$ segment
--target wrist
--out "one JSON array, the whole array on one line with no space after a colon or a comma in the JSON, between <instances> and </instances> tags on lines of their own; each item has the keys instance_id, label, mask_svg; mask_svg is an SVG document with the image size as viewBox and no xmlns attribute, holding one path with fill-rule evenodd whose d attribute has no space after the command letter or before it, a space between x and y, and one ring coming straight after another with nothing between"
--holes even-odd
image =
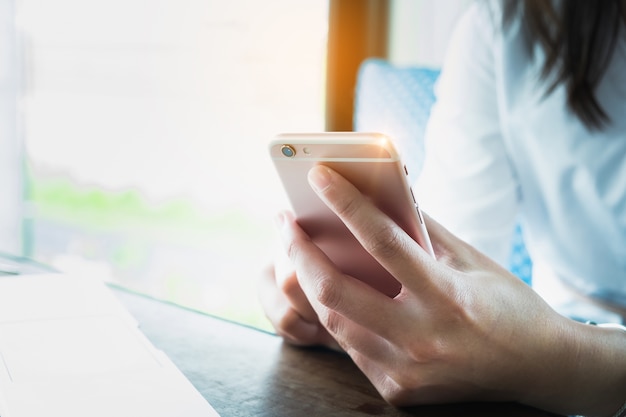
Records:
<instances>
[{"instance_id":1,"label":"wrist","mask_svg":"<svg viewBox=\"0 0 626 417\"><path fill-rule=\"evenodd\" d=\"M578 346L576 356L572 359L576 361L574 367L577 371L576 377L572 381L572 388L570 401L576 401L578 408L570 411L587 416L613 417L626 400L626 331L613 325L605 325L599 326L572 322L572 336Z\"/></svg>"},{"instance_id":2,"label":"wrist","mask_svg":"<svg viewBox=\"0 0 626 417\"><path fill-rule=\"evenodd\" d=\"M610 326L595 326L564 319L551 341L550 355L554 362L543 371L542 380L545 384L537 384L527 404L565 415L577 414L588 416L613 417L626 400L626 331Z\"/></svg>"},{"instance_id":3,"label":"wrist","mask_svg":"<svg viewBox=\"0 0 626 417\"><path fill-rule=\"evenodd\" d=\"M622 332L626 338L626 326L620 324L612 323L601 323L599 324L589 320L586 324L590 325L594 325L601 328L608 329L616 330ZM626 417L626 388L624 388L624 396L623 394L624 402L623 404L615 413L611 414L611 417Z\"/></svg>"}]
</instances>

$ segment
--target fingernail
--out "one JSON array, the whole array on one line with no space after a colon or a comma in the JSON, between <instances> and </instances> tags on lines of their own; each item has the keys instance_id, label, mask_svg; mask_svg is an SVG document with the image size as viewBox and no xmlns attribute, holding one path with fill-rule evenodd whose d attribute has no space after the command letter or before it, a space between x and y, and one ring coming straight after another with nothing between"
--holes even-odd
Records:
<instances>
[{"instance_id":1,"label":"fingernail","mask_svg":"<svg viewBox=\"0 0 626 417\"><path fill-rule=\"evenodd\" d=\"M330 184L331 180L330 174L327 168L322 166L318 166L311 169L308 174L308 178L309 182L313 188L317 191L322 191Z\"/></svg>"}]
</instances>

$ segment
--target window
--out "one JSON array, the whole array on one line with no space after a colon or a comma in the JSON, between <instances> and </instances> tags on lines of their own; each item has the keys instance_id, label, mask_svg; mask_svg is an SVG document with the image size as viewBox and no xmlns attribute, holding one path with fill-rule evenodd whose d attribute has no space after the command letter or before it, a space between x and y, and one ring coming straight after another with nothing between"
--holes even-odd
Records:
<instances>
[{"instance_id":1,"label":"window","mask_svg":"<svg viewBox=\"0 0 626 417\"><path fill-rule=\"evenodd\" d=\"M277 209L286 205L265 149L268 139L282 131L324 130L324 79L328 5L326 1L257 0L114 0L103 2L72 0L17 0L18 35L22 49L24 84L20 106L26 150L31 207L31 256L65 271L100 275L133 290L254 325L266 325L256 303L256 282L260 269L272 257L274 234L272 218Z\"/></svg>"},{"instance_id":2,"label":"window","mask_svg":"<svg viewBox=\"0 0 626 417\"><path fill-rule=\"evenodd\" d=\"M0 193L2 200L0 207L0 254L19 254L22 248L21 233L21 222L23 207L22 197L21 162L22 153L17 138L18 125L16 95L19 82L19 73L16 50L15 23L12 17L14 13L14 5L11 1L0 0L0 64Z\"/></svg>"}]
</instances>

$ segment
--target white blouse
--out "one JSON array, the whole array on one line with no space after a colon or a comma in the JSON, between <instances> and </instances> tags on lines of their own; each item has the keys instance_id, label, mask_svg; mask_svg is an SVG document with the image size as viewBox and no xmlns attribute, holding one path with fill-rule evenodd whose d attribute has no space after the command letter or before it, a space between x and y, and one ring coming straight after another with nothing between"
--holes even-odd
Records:
<instances>
[{"instance_id":1,"label":"white blouse","mask_svg":"<svg viewBox=\"0 0 626 417\"><path fill-rule=\"evenodd\" d=\"M545 93L547 86L539 77L544 54L536 47L533 60L516 23L503 32L497 14L483 2L475 2L460 21L451 40L445 63L436 88L437 102L433 108L426 135L426 160L415 188L423 209L459 236L503 264L507 262L515 223L521 222L526 243L533 262L533 286L562 313L603 320L599 312L573 312L568 310L572 300L560 286L564 283L584 294L626 306L626 31L622 24L619 42L611 63L597 91L598 100L610 117L611 125L599 132L591 132L566 108L564 86L559 86L550 96ZM579 310L584 306L575 302Z\"/></svg>"}]
</instances>

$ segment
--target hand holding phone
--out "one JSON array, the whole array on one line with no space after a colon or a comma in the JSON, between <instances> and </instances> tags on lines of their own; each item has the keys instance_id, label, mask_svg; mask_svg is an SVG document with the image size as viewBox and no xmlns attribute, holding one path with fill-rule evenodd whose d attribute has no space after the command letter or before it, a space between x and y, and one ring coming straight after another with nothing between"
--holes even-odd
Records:
<instances>
[{"instance_id":1,"label":"hand holding phone","mask_svg":"<svg viewBox=\"0 0 626 417\"><path fill-rule=\"evenodd\" d=\"M290 201L298 223L311 238L341 270L392 297L399 293L401 286L360 244L339 218L322 202L308 184L306 176L312 167L322 164L336 171L353 184L379 208L399 225L425 250L434 257L434 252L416 200L408 183L406 169L390 139L381 134L371 133L340 132L336 133L311 133L278 135L270 144L270 154Z\"/></svg>"}]
</instances>

